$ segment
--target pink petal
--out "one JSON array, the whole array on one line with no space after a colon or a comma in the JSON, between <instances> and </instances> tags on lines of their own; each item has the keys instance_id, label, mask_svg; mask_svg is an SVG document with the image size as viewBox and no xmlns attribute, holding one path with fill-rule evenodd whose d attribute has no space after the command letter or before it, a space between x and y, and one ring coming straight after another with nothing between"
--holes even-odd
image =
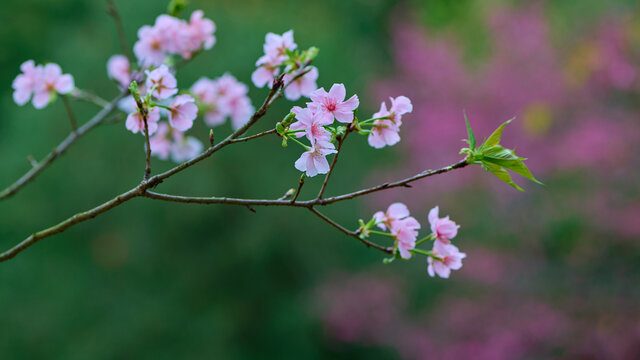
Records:
<instances>
[{"instance_id":1,"label":"pink petal","mask_svg":"<svg viewBox=\"0 0 640 360\"><path fill-rule=\"evenodd\" d=\"M346 90L344 84L334 84L329 91L328 96L334 100L339 103L343 101L345 101L344 100L346 96Z\"/></svg>"}]
</instances>

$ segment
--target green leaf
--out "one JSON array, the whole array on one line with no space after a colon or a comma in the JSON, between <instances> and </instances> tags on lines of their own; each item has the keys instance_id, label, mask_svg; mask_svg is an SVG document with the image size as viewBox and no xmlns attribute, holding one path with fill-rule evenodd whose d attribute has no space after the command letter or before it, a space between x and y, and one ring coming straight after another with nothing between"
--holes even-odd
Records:
<instances>
[{"instance_id":1,"label":"green leaf","mask_svg":"<svg viewBox=\"0 0 640 360\"><path fill-rule=\"evenodd\" d=\"M464 116L467 130L468 134L468 143L470 147L471 150L475 150L476 146L476 141L475 136L473 132L467 117L466 112L464 112Z\"/></svg>"},{"instance_id":2,"label":"green leaf","mask_svg":"<svg viewBox=\"0 0 640 360\"><path fill-rule=\"evenodd\" d=\"M532 174L524 163L525 158L519 157L511 149L506 149L499 145L495 145L487 149L484 149L482 153L484 162L489 162L503 167L525 177L530 180L542 185L544 184L537 180Z\"/></svg>"},{"instance_id":3,"label":"green leaf","mask_svg":"<svg viewBox=\"0 0 640 360\"><path fill-rule=\"evenodd\" d=\"M483 144L483 147L490 147L499 144L501 139L502 133L505 126L515 119L516 118L513 118L506 121L502 124L487 138Z\"/></svg>"},{"instance_id":4,"label":"green leaf","mask_svg":"<svg viewBox=\"0 0 640 360\"><path fill-rule=\"evenodd\" d=\"M493 173L497 177L501 180L520 191L525 191L520 187L514 183L510 175L506 170L506 169L501 166L487 162L483 162L482 164L485 169Z\"/></svg>"}]
</instances>

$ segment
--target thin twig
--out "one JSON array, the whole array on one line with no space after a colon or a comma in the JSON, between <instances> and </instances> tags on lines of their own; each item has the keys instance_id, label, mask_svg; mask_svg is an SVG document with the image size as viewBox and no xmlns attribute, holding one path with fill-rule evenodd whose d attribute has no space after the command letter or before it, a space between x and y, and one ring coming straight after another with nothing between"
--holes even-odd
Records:
<instances>
[{"instance_id":1,"label":"thin twig","mask_svg":"<svg viewBox=\"0 0 640 360\"><path fill-rule=\"evenodd\" d=\"M77 125L76 121L67 96L66 95L62 95L62 100L69 118L71 126L73 133L77 133L78 128Z\"/></svg>"},{"instance_id":2,"label":"thin twig","mask_svg":"<svg viewBox=\"0 0 640 360\"><path fill-rule=\"evenodd\" d=\"M306 177L305 173L303 173L300 178L298 186L294 196L291 201L291 203L297 202L296 201L297 199L305 182Z\"/></svg>"},{"instance_id":3,"label":"thin twig","mask_svg":"<svg viewBox=\"0 0 640 360\"><path fill-rule=\"evenodd\" d=\"M145 111L142 116L143 116L144 126L144 131L146 147L146 165L144 175L144 181L148 180L151 172L151 155L150 142L148 124L147 117L148 119L148 115Z\"/></svg>"},{"instance_id":4,"label":"thin twig","mask_svg":"<svg viewBox=\"0 0 640 360\"><path fill-rule=\"evenodd\" d=\"M85 90L75 88L70 94L72 98L89 102L103 108L109 105L109 101L106 100L97 95Z\"/></svg>"},{"instance_id":5,"label":"thin twig","mask_svg":"<svg viewBox=\"0 0 640 360\"><path fill-rule=\"evenodd\" d=\"M129 60L129 61L133 62L133 58L131 52L128 47L126 39L126 35L124 29L121 18L118 11L114 1L112 0L106 0L108 4L108 10L109 14L113 17L116 28L118 35L122 52Z\"/></svg>"},{"instance_id":6,"label":"thin twig","mask_svg":"<svg viewBox=\"0 0 640 360\"><path fill-rule=\"evenodd\" d=\"M339 139L338 144L336 151L337 151L334 156L328 172L326 175L320 190L317 196L318 199L321 199L325 191L329 181L330 176L331 176L336 164L343 144L347 136L351 130L351 125L349 125L346 130L344 135Z\"/></svg>"},{"instance_id":7,"label":"thin twig","mask_svg":"<svg viewBox=\"0 0 640 360\"><path fill-rule=\"evenodd\" d=\"M435 170L427 170L408 178L398 181L390 183L385 183L369 188L343 195L322 199L315 200L317 205L326 205L341 201L342 201L369 194L375 192L396 187L408 187L411 182L428 177L448 172L457 169L462 168L468 165L466 158L452 165Z\"/></svg>"},{"instance_id":8,"label":"thin twig","mask_svg":"<svg viewBox=\"0 0 640 360\"><path fill-rule=\"evenodd\" d=\"M250 136L240 138L231 140L230 143L234 143L250 141L251 140L265 136L271 134L277 133L276 128L269 130Z\"/></svg>"},{"instance_id":9,"label":"thin twig","mask_svg":"<svg viewBox=\"0 0 640 360\"><path fill-rule=\"evenodd\" d=\"M127 94L127 92L122 92L91 119L83 125L75 132L70 133L58 146L36 165L34 166L18 180L0 193L0 200L6 199L12 196L24 186L31 181L41 172L49 166L55 159L61 155L80 137L94 128L104 120L116 107L119 100Z\"/></svg>"},{"instance_id":10,"label":"thin twig","mask_svg":"<svg viewBox=\"0 0 640 360\"><path fill-rule=\"evenodd\" d=\"M348 230L317 210L313 207L309 207L309 210L326 222L340 231L349 236L353 237L357 239L363 243L368 247L372 247L385 253L389 254L393 253L393 248L388 247L384 247L360 237L356 232Z\"/></svg>"}]
</instances>

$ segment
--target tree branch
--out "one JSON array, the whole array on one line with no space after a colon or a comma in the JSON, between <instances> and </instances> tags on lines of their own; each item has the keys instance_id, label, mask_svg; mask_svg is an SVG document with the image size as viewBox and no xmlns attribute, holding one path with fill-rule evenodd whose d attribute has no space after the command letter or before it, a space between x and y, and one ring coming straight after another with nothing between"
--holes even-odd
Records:
<instances>
[{"instance_id":1,"label":"tree branch","mask_svg":"<svg viewBox=\"0 0 640 360\"><path fill-rule=\"evenodd\" d=\"M270 130L269 130L250 136L240 138L231 140L230 143L236 143L249 141L258 138L271 134L277 134L277 132L275 128Z\"/></svg>"},{"instance_id":2,"label":"tree branch","mask_svg":"<svg viewBox=\"0 0 640 360\"><path fill-rule=\"evenodd\" d=\"M78 129L76 121L67 96L66 95L62 95L62 100L69 118L73 133L76 133Z\"/></svg>"},{"instance_id":3,"label":"tree branch","mask_svg":"<svg viewBox=\"0 0 640 360\"><path fill-rule=\"evenodd\" d=\"M320 190L317 196L317 199L321 199L325 191L331 175L334 169L336 164L343 144L347 136L351 130L351 124L349 124L345 133L338 141L337 151L334 156L328 172L326 175Z\"/></svg>"},{"instance_id":4,"label":"tree branch","mask_svg":"<svg viewBox=\"0 0 640 360\"><path fill-rule=\"evenodd\" d=\"M42 160L34 166L18 180L10 186L3 190L0 194L0 201L11 197L25 185L31 181L41 172L49 166L55 159L61 155L80 137L94 128L104 120L116 107L119 100L125 96L128 92L122 92L91 119L76 131L71 133L50 153Z\"/></svg>"},{"instance_id":5,"label":"tree branch","mask_svg":"<svg viewBox=\"0 0 640 360\"><path fill-rule=\"evenodd\" d=\"M75 88L69 95L73 98L77 100L83 100L94 104L102 108L103 108L109 105L109 101L104 99L99 96L87 91Z\"/></svg>"},{"instance_id":6,"label":"tree branch","mask_svg":"<svg viewBox=\"0 0 640 360\"><path fill-rule=\"evenodd\" d=\"M363 243L368 247L372 247L385 253L389 254L393 254L393 248L389 247L384 247L360 237L358 233L347 229L332 220L314 208L309 206L309 210L326 222L335 228L347 235L353 237L357 239Z\"/></svg>"},{"instance_id":7,"label":"tree branch","mask_svg":"<svg viewBox=\"0 0 640 360\"><path fill-rule=\"evenodd\" d=\"M109 14L113 17L119 39L122 52L129 60L131 63L134 60L130 50L127 44L125 31L123 26L122 21L116 6L114 0L106 0L108 5L108 10Z\"/></svg>"}]
</instances>

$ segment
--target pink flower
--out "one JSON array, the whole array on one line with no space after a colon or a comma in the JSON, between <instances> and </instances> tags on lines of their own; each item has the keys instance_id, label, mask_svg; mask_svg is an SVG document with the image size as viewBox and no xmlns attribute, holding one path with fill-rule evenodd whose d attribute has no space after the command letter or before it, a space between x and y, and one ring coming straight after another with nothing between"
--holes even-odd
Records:
<instances>
[{"instance_id":1,"label":"pink flower","mask_svg":"<svg viewBox=\"0 0 640 360\"><path fill-rule=\"evenodd\" d=\"M217 28L212 20L205 18L202 10L196 10L191 15L189 23L190 27L192 46L192 50L198 50L201 46L206 50L212 48L216 40L213 34Z\"/></svg>"},{"instance_id":2,"label":"pink flower","mask_svg":"<svg viewBox=\"0 0 640 360\"><path fill-rule=\"evenodd\" d=\"M388 119L380 119L374 121L374 124L368 137L368 141L369 145L375 148L381 148L387 145L391 146L400 141L399 133L399 126ZM381 105L380 111L373 115L374 118L388 116L390 116L390 112L386 108L384 101Z\"/></svg>"},{"instance_id":3,"label":"pink flower","mask_svg":"<svg viewBox=\"0 0 640 360\"><path fill-rule=\"evenodd\" d=\"M60 66L54 63L50 63L45 65L42 71L40 79L37 81L34 92L33 103L34 107L39 109L45 107L49 102L55 93L66 94L72 91L74 87L74 80L72 76L68 74L63 74Z\"/></svg>"},{"instance_id":4,"label":"pink flower","mask_svg":"<svg viewBox=\"0 0 640 360\"><path fill-rule=\"evenodd\" d=\"M168 158L173 145L171 141L168 136L170 131L169 125L163 122L163 123L158 124L157 133L149 139L151 151L152 155L156 156L164 161Z\"/></svg>"},{"instance_id":5,"label":"pink flower","mask_svg":"<svg viewBox=\"0 0 640 360\"><path fill-rule=\"evenodd\" d=\"M312 144L316 140L328 141L332 134L322 125L330 125L330 123L322 122L321 118L313 113L309 108L303 108L296 106L290 111L295 113L297 121L290 126L290 130L305 130L294 134L299 137L306 135Z\"/></svg>"},{"instance_id":6,"label":"pink flower","mask_svg":"<svg viewBox=\"0 0 640 360\"><path fill-rule=\"evenodd\" d=\"M253 83L256 87L261 88L268 84L270 89L273 85L274 78L279 74L279 68L266 64L261 66L260 66L252 73L251 78Z\"/></svg>"},{"instance_id":7,"label":"pink flower","mask_svg":"<svg viewBox=\"0 0 640 360\"><path fill-rule=\"evenodd\" d=\"M20 66L22 73L16 77L12 84L13 90L14 88L13 98L16 103L21 106L28 102L36 88L36 86L42 75L42 66L36 66L34 60L28 60Z\"/></svg>"},{"instance_id":8,"label":"pink flower","mask_svg":"<svg viewBox=\"0 0 640 360\"><path fill-rule=\"evenodd\" d=\"M421 228L421 224L414 218L410 216L400 220L391 221L391 232L394 236L396 240L396 246L402 258L407 259L411 258L411 254L409 250L414 249L418 233L417 230Z\"/></svg>"},{"instance_id":9,"label":"pink flower","mask_svg":"<svg viewBox=\"0 0 640 360\"><path fill-rule=\"evenodd\" d=\"M125 125L128 130L135 134L139 132L144 135L144 121L141 112L137 111L128 115ZM158 127L158 122L160 118L160 112L158 107L154 107L149 110L147 121L148 130L150 135L154 134Z\"/></svg>"},{"instance_id":10,"label":"pink flower","mask_svg":"<svg viewBox=\"0 0 640 360\"><path fill-rule=\"evenodd\" d=\"M330 142L323 140L316 140L313 146L307 151L303 153L295 163L295 168L306 173L307 177L312 177L318 174L326 174L329 170L329 165L326 156L336 152L334 145Z\"/></svg>"},{"instance_id":11,"label":"pink flower","mask_svg":"<svg viewBox=\"0 0 640 360\"><path fill-rule=\"evenodd\" d=\"M172 96L178 92L176 79L170 71L168 67L164 65L160 65L159 67L150 72L146 71L147 76L146 85L147 89L151 90L154 89L152 95L159 99L165 99Z\"/></svg>"},{"instance_id":12,"label":"pink flower","mask_svg":"<svg viewBox=\"0 0 640 360\"><path fill-rule=\"evenodd\" d=\"M310 96L313 103L312 107L317 108L320 116L327 121L332 122L334 118L338 121L344 123L349 123L353 121L354 117L353 111L359 106L359 101L357 95L353 95L349 100L345 101L346 91L343 84L334 84L328 93L322 88L315 90Z\"/></svg>"},{"instance_id":13,"label":"pink flower","mask_svg":"<svg viewBox=\"0 0 640 360\"><path fill-rule=\"evenodd\" d=\"M318 77L318 71L316 67L310 67L310 69L307 73L300 77L295 80L292 79L297 75L293 74L289 74L285 75L283 79L286 85L285 91L284 91L286 99L293 101L298 100L302 96L309 97L317 88L316 81Z\"/></svg>"},{"instance_id":14,"label":"pink flower","mask_svg":"<svg viewBox=\"0 0 640 360\"><path fill-rule=\"evenodd\" d=\"M200 141L193 137L184 137L181 132L174 132L174 138L175 142L171 150L171 157L174 162L181 162L193 159L195 157L203 150L203 146Z\"/></svg>"},{"instance_id":15,"label":"pink flower","mask_svg":"<svg viewBox=\"0 0 640 360\"><path fill-rule=\"evenodd\" d=\"M214 81L206 77L202 77L193 84L191 88L191 92L202 102L208 104L213 103L216 98L216 85Z\"/></svg>"},{"instance_id":16,"label":"pink flower","mask_svg":"<svg viewBox=\"0 0 640 360\"><path fill-rule=\"evenodd\" d=\"M265 55L275 59L279 59L281 63L288 58L287 54L287 50L294 51L297 47L294 41L293 34L293 30L289 30L283 34L279 35L272 33L267 33L265 39L265 43L263 47Z\"/></svg>"},{"instance_id":17,"label":"pink flower","mask_svg":"<svg viewBox=\"0 0 640 360\"><path fill-rule=\"evenodd\" d=\"M231 116L232 127L235 131L240 128L246 124L250 119L254 112L254 109L249 98L246 96L234 96L227 101L225 105Z\"/></svg>"},{"instance_id":18,"label":"pink flower","mask_svg":"<svg viewBox=\"0 0 640 360\"><path fill-rule=\"evenodd\" d=\"M191 90L204 105L205 117L205 122L212 127L224 123L227 117L231 117L233 126L235 129L239 128L247 122L255 111L247 95L248 91L248 87L230 74L225 74L219 78L215 80L202 77L192 86Z\"/></svg>"},{"instance_id":19,"label":"pink flower","mask_svg":"<svg viewBox=\"0 0 640 360\"><path fill-rule=\"evenodd\" d=\"M166 38L162 37L162 32L157 28L149 26L144 26L139 29L138 34L139 39L134 45L134 52L140 64L144 66L158 66L162 64L166 56L165 46L166 48Z\"/></svg>"},{"instance_id":20,"label":"pink flower","mask_svg":"<svg viewBox=\"0 0 640 360\"><path fill-rule=\"evenodd\" d=\"M109 78L116 80L121 86L125 88L129 86L131 76L129 60L123 55L114 55L109 58L107 65L107 69Z\"/></svg>"},{"instance_id":21,"label":"pink flower","mask_svg":"<svg viewBox=\"0 0 640 360\"><path fill-rule=\"evenodd\" d=\"M387 110L385 102L381 103L380 111L374 114L372 118L387 117L389 119L383 119L375 120L368 138L369 145L375 148L381 148L385 146L391 146L400 141L399 130L401 123L402 115L411 112L413 108L409 99L403 95L396 98L390 98L391 102L391 109Z\"/></svg>"},{"instance_id":22,"label":"pink flower","mask_svg":"<svg viewBox=\"0 0 640 360\"><path fill-rule=\"evenodd\" d=\"M435 234L436 238L436 242L440 242L444 245L449 244L451 239L453 239L457 234L458 228L461 227L454 222L450 220L448 216L444 218L439 218L439 207L437 206L429 211L428 217L431 227L431 231Z\"/></svg>"},{"instance_id":23,"label":"pink flower","mask_svg":"<svg viewBox=\"0 0 640 360\"><path fill-rule=\"evenodd\" d=\"M377 226L383 230L387 230L388 226L390 228L393 221L404 219L410 215L408 208L403 203L394 203L389 206L386 212L378 211L373 215L376 220Z\"/></svg>"},{"instance_id":24,"label":"pink flower","mask_svg":"<svg viewBox=\"0 0 640 360\"><path fill-rule=\"evenodd\" d=\"M179 131L185 131L191 128L196 117L197 117L198 109L193 98L188 95L180 95L175 97L170 106L169 121L172 127Z\"/></svg>"},{"instance_id":25,"label":"pink flower","mask_svg":"<svg viewBox=\"0 0 640 360\"><path fill-rule=\"evenodd\" d=\"M462 266L462 261L466 256L466 254L459 251L457 247L451 244L441 246L437 250L434 243L434 248L432 252L441 259L435 259L431 257L428 257L428 266L427 270L429 275L434 278L436 274L442 278L449 278L451 270L459 270Z\"/></svg>"}]
</instances>

